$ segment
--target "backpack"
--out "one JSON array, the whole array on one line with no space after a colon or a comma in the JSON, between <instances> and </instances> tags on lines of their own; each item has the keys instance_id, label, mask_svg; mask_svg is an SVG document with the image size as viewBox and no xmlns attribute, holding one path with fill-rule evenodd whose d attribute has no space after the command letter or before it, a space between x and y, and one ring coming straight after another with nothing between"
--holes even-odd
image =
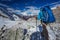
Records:
<instances>
[{"instance_id":1,"label":"backpack","mask_svg":"<svg viewBox=\"0 0 60 40\"><path fill-rule=\"evenodd\" d=\"M39 13L37 17L38 21L39 20L41 19L44 23L50 23L55 22L55 18L52 12L52 11L49 6L44 6L46 7L41 8Z\"/></svg>"}]
</instances>

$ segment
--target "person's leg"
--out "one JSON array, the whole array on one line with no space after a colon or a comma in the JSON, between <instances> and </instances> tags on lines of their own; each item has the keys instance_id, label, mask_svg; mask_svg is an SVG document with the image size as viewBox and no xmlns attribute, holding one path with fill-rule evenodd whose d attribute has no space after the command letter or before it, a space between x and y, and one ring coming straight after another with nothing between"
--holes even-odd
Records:
<instances>
[{"instance_id":1,"label":"person's leg","mask_svg":"<svg viewBox=\"0 0 60 40\"><path fill-rule=\"evenodd\" d=\"M46 28L46 24L42 24L43 26L43 30L42 35L44 36L45 40L50 40L47 38L49 38L47 29Z\"/></svg>"}]
</instances>

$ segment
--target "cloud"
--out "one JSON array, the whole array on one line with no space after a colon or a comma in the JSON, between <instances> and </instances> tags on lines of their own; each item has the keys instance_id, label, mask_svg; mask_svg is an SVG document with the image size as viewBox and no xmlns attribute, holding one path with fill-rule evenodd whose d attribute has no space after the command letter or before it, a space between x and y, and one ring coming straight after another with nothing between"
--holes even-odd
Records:
<instances>
[{"instance_id":1,"label":"cloud","mask_svg":"<svg viewBox=\"0 0 60 40\"><path fill-rule=\"evenodd\" d=\"M39 15L38 14L40 11L37 7L29 6L25 8L29 8L21 13L22 14L27 16L31 15L31 16L35 15Z\"/></svg>"},{"instance_id":2,"label":"cloud","mask_svg":"<svg viewBox=\"0 0 60 40\"><path fill-rule=\"evenodd\" d=\"M0 3L0 6L8 7L10 7L4 4Z\"/></svg>"},{"instance_id":3,"label":"cloud","mask_svg":"<svg viewBox=\"0 0 60 40\"><path fill-rule=\"evenodd\" d=\"M54 10L52 9L56 9L56 7L52 7L51 9Z\"/></svg>"},{"instance_id":4,"label":"cloud","mask_svg":"<svg viewBox=\"0 0 60 40\"><path fill-rule=\"evenodd\" d=\"M15 13L20 14L21 12L21 10L16 10L12 8L7 8L8 12L13 13Z\"/></svg>"},{"instance_id":5,"label":"cloud","mask_svg":"<svg viewBox=\"0 0 60 40\"><path fill-rule=\"evenodd\" d=\"M21 14L26 16L33 16L33 15L38 15L38 13L40 12L39 8L33 6L28 6L22 11L22 10L15 10L11 8L7 8L8 11L12 13L13 11L14 13ZM27 8L28 8L28 9ZM27 10L26 10L27 9Z\"/></svg>"},{"instance_id":6,"label":"cloud","mask_svg":"<svg viewBox=\"0 0 60 40\"><path fill-rule=\"evenodd\" d=\"M53 7L51 7L52 10L55 9L60 6L59 2L58 4L53 5Z\"/></svg>"}]
</instances>

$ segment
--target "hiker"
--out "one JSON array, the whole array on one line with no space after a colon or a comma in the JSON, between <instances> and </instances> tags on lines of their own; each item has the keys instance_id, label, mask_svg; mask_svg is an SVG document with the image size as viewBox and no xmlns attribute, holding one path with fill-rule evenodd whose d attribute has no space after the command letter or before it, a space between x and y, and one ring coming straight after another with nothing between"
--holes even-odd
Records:
<instances>
[{"instance_id":1,"label":"hiker","mask_svg":"<svg viewBox=\"0 0 60 40\"><path fill-rule=\"evenodd\" d=\"M49 40L49 37L47 28L46 28L49 23L51 23L55 22L55 18L52 12L52 11L49 6L44 6L46 7L42 7L40 10L40 14L39 12L37 19L41 21L42 26L43 30L41 33L41 35L45 37L45 39L43 40Z\"/></svg>"}]
</instances>

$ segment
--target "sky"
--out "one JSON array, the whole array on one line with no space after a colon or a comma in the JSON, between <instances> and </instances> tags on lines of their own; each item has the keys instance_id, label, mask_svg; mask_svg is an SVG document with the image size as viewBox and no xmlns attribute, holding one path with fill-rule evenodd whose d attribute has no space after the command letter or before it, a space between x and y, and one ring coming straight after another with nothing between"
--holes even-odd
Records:
<instances>
[{"instance_id":1,"label":"sky","mask_svg":"<svg viewBox=\"0 0 60 40\"><path fill-rule=\"evenodd\" d=\"M30 6L39 7L46 5L48 5L52 3L59 2L59 0L0 0L0 3L4 4L16 9L21 9L21 10L25 8L26 6Z\"/></svg>"}]
</instances>

